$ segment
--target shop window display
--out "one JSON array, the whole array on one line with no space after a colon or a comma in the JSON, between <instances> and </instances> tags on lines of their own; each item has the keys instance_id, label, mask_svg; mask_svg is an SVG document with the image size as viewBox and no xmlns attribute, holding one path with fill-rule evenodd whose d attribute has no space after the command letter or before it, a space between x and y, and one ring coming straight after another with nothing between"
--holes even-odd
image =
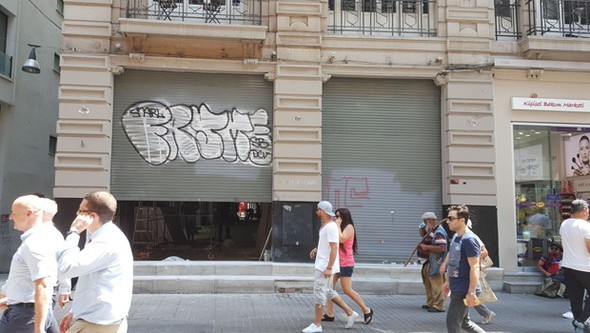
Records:
<instances>
[{"instance_id":1,"label":"shop window display","mask_svg":"<svg viewBox=\"0 0 590 333\"><path fill-rule=\"evenodd\" d=\"M515 176L515 194L517 237L517 252L519 266L534 266L552 242L560 242L559 227L562 221L570 217L570 203L577 198L586 198L590 196L590 129L575 127L563 127L520 125L513 125Z\"/></svg>"}]
</instances>

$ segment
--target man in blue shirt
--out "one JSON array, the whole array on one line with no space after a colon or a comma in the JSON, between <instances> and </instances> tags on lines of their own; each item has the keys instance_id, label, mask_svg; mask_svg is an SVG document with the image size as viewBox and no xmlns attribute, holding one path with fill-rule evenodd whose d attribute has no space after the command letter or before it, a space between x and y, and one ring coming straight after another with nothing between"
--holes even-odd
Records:
<instances>
[{"instance_id":1,"label":"man in blue shirt","mask_svg":"<svg viewBox=\"0 0 590 333\"><path fill-rule=\"evenodd\" d=\"M464 205L449 207L447 214L447 223L450 229L457 234L450 246L449 252L441 269L441 271L446 268L448 278L442 288L445 295L450 294L451 300L448 309L446 321L448 333L472 332L477 333L485 333L485 331L472 321L470 319L468 315L468 306L472 307L479 304L477 293L479 289L479 274L480 242L478 237L466 226L469 219L469 212L468 207Z\"/></svg>"}]
</instances>

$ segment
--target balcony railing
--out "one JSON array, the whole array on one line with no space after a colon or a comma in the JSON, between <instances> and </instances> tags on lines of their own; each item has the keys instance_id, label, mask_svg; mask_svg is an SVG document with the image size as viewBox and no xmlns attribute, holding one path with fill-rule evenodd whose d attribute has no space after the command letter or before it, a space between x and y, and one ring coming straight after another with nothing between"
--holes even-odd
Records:
<instances>
[{"instance_id":1,"label":"balcony railing","mask_svg":"<svg viewBox=\"0 0 590 333\"><path fill-rule=\"evenodd\" d=\"M6 54L2 52L0 52L0 75L3 75L7 77L11 77L12 65L12 61L13 57Z\"/></svg>"},{"instance_id":2,"label":"balcony railing","mask_svg":"<svg viewBox=\"0 0 590 333\"><path fill-rule=\"evenodd\" d=\"M155 20L192 22L216 24L261 25L262 4L260 0L127 0L126 18L131 18Z\"/></svg>"},{"instance_id":3,"label":"balcony railing","mask_svg":"<svg viewBox=\"0 0 590 333\"><path fill-rule=\"evenodd\" d=\"M527 35L555 36L570 37L590 37L590 1L572 0L527 0L526 3L528 11L528 24Z\"/></svg>"},{"instance_id":4,"label":"balcony railing","mask_svg":"<svg viewBox=\"0 0 590 333\"><path fill-rule=\"evenodd\" d=\"M328 30L336 33L387 36L436 36L436 23L435 18L436 2L427 0L406 1L394 0L329 0L329 13Z\"/></svg>"},{"instance_id":5,"label":"balcony railing","mask_svg":"<svg viewBox=\"0 0 590 333\"><path fill-rule=\"evenodd\" d=\"M520 38L521 36L519 18L520 6L515 1L517 0L495 0L495 17L496 35L496 39L502 39L502 37L515 38Z\"/></svg>"}]
</instances>

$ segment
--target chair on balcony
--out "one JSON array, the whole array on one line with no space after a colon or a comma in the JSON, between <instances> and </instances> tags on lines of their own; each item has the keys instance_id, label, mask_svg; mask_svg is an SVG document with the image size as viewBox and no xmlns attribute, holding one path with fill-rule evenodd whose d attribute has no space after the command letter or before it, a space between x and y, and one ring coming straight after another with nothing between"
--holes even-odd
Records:
<instances>
[{"instance_id":1,"label":"chair on balcony","mask_svg":"<svg viewBox=\"0 0 590 333\"><path fill-rule=\"evenodd\" d=\"M206 3L203 5L203 9L205 13L205 23L220 23L220 21L217 17L217 16L223 8L225 5L225 1L223 0L211 0L210 2Z\"/></svg>"},{"instance_id":2,"label":"chair on balcony","mask_svg":"<svg viewBox=\"0 0 590 333\"><path fill-rule=\"evenodd\" d=\"M170 20L171 22L171 15L173 12L177 7L175 0L157 0L160 10L160 14L158 18L158 19L165 20Z\"/></svg>"}]
</instances>

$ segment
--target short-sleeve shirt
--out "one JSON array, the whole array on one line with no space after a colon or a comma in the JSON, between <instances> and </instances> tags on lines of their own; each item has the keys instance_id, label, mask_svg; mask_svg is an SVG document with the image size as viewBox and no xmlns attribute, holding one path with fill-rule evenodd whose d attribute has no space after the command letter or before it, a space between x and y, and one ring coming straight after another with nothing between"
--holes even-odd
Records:
<instances>
[{"instance_id":1,"label":"short-sleeve shirt","mask_svg":"<svg viewBox=\"0 0 590 333\"><path fill-rule=\"evenodd\" d=\"M327 223L322 227L320 229L319 234L319 238L315 262L314 268L323 272L328 266L331 248L330 247L330 243L334 243L339 244L339 240L340 232L337 224L333 221ZM336 258L334 263L332 267L332 273L335 274L340 272L339 260L338 251L336 251Z\"/></svg>"},{"instance_id":2,"label":"short-sleeve shirt","mask_svg":"<svg viewBox=\"0 0 590 333\"><path fill-rule=\"evenodd\" d=\"M560 233L562 241L562 245L564 250L563 257L561 262L562 266L579 271L590 272L590 254L586 246L585 240L590 239L590 222L581 219L571 218L562 222L560 229Z\"/></svg>"},{"instance_id":3,"label":"short-sleeve shirt","mask_svg":"<svg viewBox=\"0 0 590 333\"><path fill-rule=\"evenodd\" d=\"M56 254L48 226L42 223L25 232L21 237L22 243L14 254L11 262L9 274L5 288L8 304L23 303L33 303L35 299L35 288L34 281L43 278L48 278L47 284L51 286L55 285L57 280L57 265ZM47 298L51 298L51 293L49 293Z\"/></svg>"},{"instance_id":4,"label":"short-sleeve shirt","mask_svg":"<svg viewBox=\"0 0 590 333\"><path fill-rule=\"evenodd\" d=\"M543 267L548 273L553 274L557 273L559 271L559 267L561 260L561 255L557 254L558 255L548 254L541 257L540 260L543 264Z\"/></svg>"},{"instance_id":5,"label":"short-sleeve shirt","mask_svg":"<svg viewBox=\"0 0 590 333\"><path fill-rule=\"evenodd\" d=\"M462 292L467 293L469 288L470 268L467 257L480 257L480 241L477 235L470 231L467 231L463 236L459 237L458 235L454 237L450 245L449 253L449 257L447 269L451 291L456 292Z\"/></svg>"}]
</instances>

